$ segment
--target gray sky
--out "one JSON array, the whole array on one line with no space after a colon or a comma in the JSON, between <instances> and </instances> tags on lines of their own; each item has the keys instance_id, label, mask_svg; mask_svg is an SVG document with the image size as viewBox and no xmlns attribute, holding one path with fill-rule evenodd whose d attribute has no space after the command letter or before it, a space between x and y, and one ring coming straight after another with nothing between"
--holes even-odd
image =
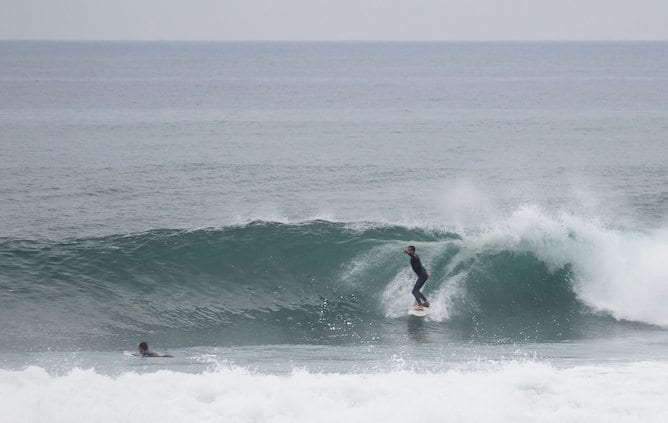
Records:
<instances>
[{"instance_id":1,"label":"gray sky","mask_svg":"<svg viewBox=\"0 0 668 423\"><path fill-rule=\"evenodd\" d=\"M668 40L668 0L273 0L0 0L0 39L187 40Z\"/></svg>"}]
</instances>

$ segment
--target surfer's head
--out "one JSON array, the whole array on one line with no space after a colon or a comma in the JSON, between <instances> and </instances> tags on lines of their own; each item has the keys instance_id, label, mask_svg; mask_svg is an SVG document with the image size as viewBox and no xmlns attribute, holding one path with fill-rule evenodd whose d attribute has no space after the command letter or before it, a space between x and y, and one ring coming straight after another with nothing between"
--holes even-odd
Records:
<instances>
[{"instance_id":1,"label":"surfer's head","mask_svg":"<svg viewBox=\"0 0 668 423\"><path fill-rule=\"evenodd\" d=\"M141 342L139 345L139 353L142 354L146 353L148 350L148 344L145 342Z\"/></svg>"},{"instance_id":2,"label":"surfer's head","mask_svg":"<svg viewBox=\"0 0 668 423\"><path fill-rule=\"evenodd\" d=\"M409 246L405 249L405 253L408 254L414 254L416 250L415 246L411 246L413 245Z\"/></svg>"}]
</instances>

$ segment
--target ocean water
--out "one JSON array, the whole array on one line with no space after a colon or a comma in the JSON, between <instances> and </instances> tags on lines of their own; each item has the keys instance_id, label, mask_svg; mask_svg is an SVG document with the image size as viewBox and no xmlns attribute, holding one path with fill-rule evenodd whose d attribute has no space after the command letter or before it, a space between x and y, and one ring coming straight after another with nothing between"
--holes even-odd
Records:
<instances>
[{"instance_id":1,"label":"ocean water","mask_svg":"<svg viewBox=\"0 0 668 423\"><path fill-rule=\"evenodd\" d=\"M0 42L0 409L6 422L128 421L273 422L331 421L574 422L664 422L668 420L668 103L668 42L550 43L258 43ZM410 293L415 276L402 249L412 243L433 277L423 289L433 306L425 319L407 315L414 301ZM140 340L173 358L133 357Z\"/></svg>"}]
</instances>

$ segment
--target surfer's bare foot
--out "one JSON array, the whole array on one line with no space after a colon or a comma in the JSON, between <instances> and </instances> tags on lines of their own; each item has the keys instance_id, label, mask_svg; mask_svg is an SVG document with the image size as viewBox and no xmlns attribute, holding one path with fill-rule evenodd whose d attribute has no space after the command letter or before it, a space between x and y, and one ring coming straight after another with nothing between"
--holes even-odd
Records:
<instances>
[{"instance_id":1,"label":"surfer's bare foot","mask_svg":"<svg viewBox=\"0 0 668 423\"><path fill-rule=\"evenodd\" d=\"M424 302L421 307L427 307L427 308L431 305L427 302Z\"/></svg>"}]
</instances>

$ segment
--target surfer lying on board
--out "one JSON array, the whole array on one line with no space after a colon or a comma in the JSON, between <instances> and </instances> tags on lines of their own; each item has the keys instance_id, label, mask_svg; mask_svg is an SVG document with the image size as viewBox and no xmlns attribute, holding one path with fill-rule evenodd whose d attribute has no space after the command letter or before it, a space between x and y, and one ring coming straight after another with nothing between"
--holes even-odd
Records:
<instances>
[{"instance_id":1,"label":"surfer lying on board","mask_svg":"<svg viewBox=\"0 0 668 423\"><path fill-rule=\"evenodd\" d=\"M157 352L150 351L146 342L141 342L138 347L139 351L139 352L138 356L143 357L172 357L174 356L163 354L161 354Z\"/></svg>"},{"instance_id":2,"label":"surfer lying on board","mask_svg":"<svg viewBox=\"0 0 668 423\"><path fill-rule=\"evenodd\" d=\"M403 251L411 257L410 262L412 268L417 275L418 278L413 288L412 293L415 297L418 305L415 309L421 310L425 307L429 307L429 303L424 295L420 291L425 282L431 278L422 264L419 257L416 253L416 248L412 245L408 247Z\"/></svg>"}]
</instances>

